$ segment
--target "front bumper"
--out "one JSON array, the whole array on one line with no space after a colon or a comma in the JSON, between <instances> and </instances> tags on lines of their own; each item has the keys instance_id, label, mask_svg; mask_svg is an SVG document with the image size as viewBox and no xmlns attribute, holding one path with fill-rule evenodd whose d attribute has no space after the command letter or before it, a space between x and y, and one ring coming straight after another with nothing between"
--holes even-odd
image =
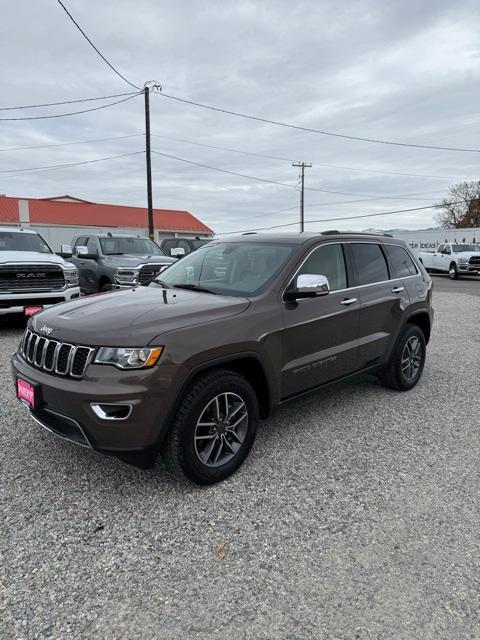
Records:
<instances>
[{"instance_id":1,"label":"front bumper","mask_svg":"<svg viewBox=\"0 0 480 640\"><path fill-rule=\"evenodd\" d=\"M459 273L461 273L465 275L480 275L480 265L460 264L459 263L457 268Z\"/></svg>"},{"instance_id":2,"label":"front bumper","mask_svg":"<svg viewBox=\"0 0 480 640\"><path fill-rule=\"evenodd\" d=\"M5 293L0 295L0 316L8 314L23 313L25 306L41 306L45 308L62 302L66 302L80 297L80 287L70 287L64 289L47 292L15 293Z\"/></svg>"},{"instance_id":3,"label":"front bumper","mask_svg":"<svg viewBox=\"0 0 480 640\"><path fill-rule=\"evenodd\" d=\"M173 391L178 372L178 365L158 365L150 369L129 372L119 370L111 366L93 364L89 366L83 379L79 380L50 374L30 366L16 353L11 360L14 380L19 377L39 387L41 405L38 410L28 409L34 419L47 429L64 438L102 452L121 456L122 453L152 450L157 451L168 428L168 418L176 395ZM102 419L92 406L97 404L114 405L131 405L131 410L126 418L118 420Z\"/></svg>"}]
</instances>

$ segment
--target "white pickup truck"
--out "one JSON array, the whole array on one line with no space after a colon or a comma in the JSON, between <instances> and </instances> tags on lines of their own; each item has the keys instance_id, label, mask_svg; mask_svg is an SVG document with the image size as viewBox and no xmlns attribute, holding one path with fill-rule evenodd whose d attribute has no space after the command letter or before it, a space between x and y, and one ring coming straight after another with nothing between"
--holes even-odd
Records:
<instances>
[{"instance_id":1,"label":"white pickup truck","mask_svg":"<svg viewBox=\"0 0 480 640\"><path fill-rule=\"evenodd\" d=\"M0 227L0 316L15 313L24 313L27 317L47 306L80 297L78 271L75 266L54 253L42 237L34 231L18 227ZM65 245L66 257L71 249Z\"/></svg>"},{"instance_id":2,"label":"white pickup truck","mask_svg":"<svg viewBox=\"0 0 480 640\"><path fill-rule=\"evenodd\" d=\"M439 245L434 252L423 251L419 253L419 259L428 272L446 272L452 280L456 280L460 275L480 275L480 245L476 244L465 244L445 243Z\"/></svg>"}]
</instances>

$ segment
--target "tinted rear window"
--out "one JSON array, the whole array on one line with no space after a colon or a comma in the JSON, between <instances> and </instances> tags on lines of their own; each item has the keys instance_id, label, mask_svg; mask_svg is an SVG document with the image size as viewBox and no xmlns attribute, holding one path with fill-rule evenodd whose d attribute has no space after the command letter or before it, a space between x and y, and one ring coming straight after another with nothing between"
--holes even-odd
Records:
<instances>
[{"instance_id":1,"label":"tinted rear window","mask_svg":"<svg viewBox=\"0 0 480 640\"><path fill-rule=\"evenodd\" d=\"M352 243L351 248L357 277L358 285L364 285L389 280L387 265L384 256L379 245L372 243Z\"/></svg>"},{"instance_id":2,"label":"tinted rear window","mask_svg":"<svg viewBox=\"0 0 480 640\"><path fill-rule=\"evenodd\" d=\"M409 254L403 247L392 245L384 245L384 249L386 253L389 263L391 278L400 278L417 274L417 270L413 261Z\"/></svg>"}]
</instances>

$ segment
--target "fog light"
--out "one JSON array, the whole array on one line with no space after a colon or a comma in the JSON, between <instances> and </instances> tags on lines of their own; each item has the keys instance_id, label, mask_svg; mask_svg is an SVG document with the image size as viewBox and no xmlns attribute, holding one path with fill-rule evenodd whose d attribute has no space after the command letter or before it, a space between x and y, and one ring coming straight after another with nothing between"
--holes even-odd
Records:
<instances>
[{"instance_id":1,"label":"fog light","mask_svg":"<svg viewBox=\"0 0 480 640\"><path fill-rule=\"evenodd\" d=\"M132 410L132 406L128 404L101 404L91 403L92 410L100 419L114 421L124 420L128 418Z\"/></svg>"}]
</instances>

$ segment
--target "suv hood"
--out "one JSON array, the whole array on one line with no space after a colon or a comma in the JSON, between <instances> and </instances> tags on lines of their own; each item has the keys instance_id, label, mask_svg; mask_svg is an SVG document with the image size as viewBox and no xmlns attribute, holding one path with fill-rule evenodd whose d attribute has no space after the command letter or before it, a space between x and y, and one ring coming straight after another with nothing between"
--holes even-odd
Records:
<instances>
[{"instance_id":1,"label":"suv hood","mask_svg":"<svg viewBox=\"0 0 480 640\"><path fill-rule=\"evenodd\" d=\"M54 254L48 254L39 252L27 251L0 251L0 264L13 263L30 264L56 264L64 267L65 268L74 268L73 264L67 262L61 257Z\"/></svg>"},{"instance_id":2,"label":"suv hood","mask_svg":"<svg viewBox=\"0 0 480 640\"><path fill-rule=\"evenodd\" d=\"M250 302L245 298L229 297L177 289L163 289L159 287L139 287L134 289L99 294L60 304L34 315L31 322L31 328L36 332L61 341L94 346L146 346L158 336L176 329L205 323L241 313L249 306Z\"/></svg>"},{"instance_id":3,"label":"suv hood","mask_svg":"<svg viewBox=\"0 0 480 640\"><path fill-rule=\"evenodd\" d=\"M175 263L178 260L167 256L160 256L143 255L143 256L128 254L121 255L106 255L105 257L108 261L111 264L118 267L129 267L134 268L142 264L158 264L163 265Z\"/></svg>"}]
</instances>

